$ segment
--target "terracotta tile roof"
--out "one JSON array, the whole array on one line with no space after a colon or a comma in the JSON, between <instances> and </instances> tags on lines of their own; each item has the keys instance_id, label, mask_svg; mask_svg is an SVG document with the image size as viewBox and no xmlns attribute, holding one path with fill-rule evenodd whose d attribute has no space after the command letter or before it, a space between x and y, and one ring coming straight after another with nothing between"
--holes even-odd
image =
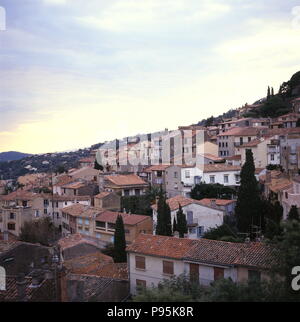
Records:
<instances>
[{"instance_id":1,"label":"terracotta tile roof","mask_svg":"<svg viewBox=\"0 0 300 322\"><path fill-rule=\"evenodd\" d=\"M156 256L163 257L167 257L177 259L182 259L186 254L188 250L189 250L197 244L197 240L190 239L178 238L154 235L143 234L139 234L133 243L125 249L129 252L140 254Z\"/></svg>"},{"instance_id":2,"label":"terracotta tile roof","mask_svg":"<svg viewBox=\"0 0 300 322\"><path fill-rule=\"evenodd\" d=\"M112 257L106 255L101 253L100 250L98 252L87 254L83 256L77 257L71 259L65 260L63 264L71 273L78 274L91 274L95 275L95 270L98 270L100 266L101 265L109 263L113 263L113 261Z\"/></svg>"},{"instance_id":3,"label":"terracotta tile roof","mask_svg":"<svg viewBox=\"0 0 300 322\"><path fill-rule=\"evenodd\" d=\"M165 257L209 264L226 265L233 265L261 268L262 269L268 269L274 261L273 250L268 246L262 243L235 243L212 240L204 239L188 239L172 237L140 234L132 244L126 248L127 252L159 257Z\"/></svg>"},{"instance_id":4,"label":"terracotta tile roof","mask_svg":"<svg viewBox=\"0 0 300 322\"><path fill-rule=\"evenodd\" d=\"M102 209L93 207L91 206L84 205L77 203L79 204L76 204L62 208L62 212L70 215L76 217L83 217L92 218L99 214L103 211Z\"/></svg>"},{"instance_id":5,"label":"terracotta tile roof","mask_svg":"<svg viewBox=\"0 0 300 322\"><path fill-rule=\"evenodd\" d=\"M52 184L55 186L62 186L75 181L74 180L74 179L67 175L63 175L56 178L56 183Z\"/></svg>"},{"instance_id":6,"label":"terracotta tile roof","mask_svg":"<svg viewBox=\"0 0 300 322\"><path fill-rule=\"evenodd\" d=\"M205 198L200 200L199 199L199 204L200 203L207 206L211 206L213 201L214 202L215 202L217 206L226 206L228 205L236 202L236 200L229 200L217 199L209 198Z\"/></svg>"},{"instance_id":7,"label":"terracotta tile roof","mask_svg":"<svg viewBox=\"0 0 300 322\"><path fill-rule=\"evenodd\" d=\"M241 155L236 155L232 156L224 157L225 160L241 160Z\"/></svg>"},{"instance_id":8,"label":"terracotta tile roof","mask_svg":"<svg viewBox=\"0 0 300 322\"><path fill-rule=\"evenodd\" d=\"M101 265L98 269L96 269L92 274L102 277L106 278L110 278L120 280L127 280L129 279L128 272L128 268L127 263L109 263Z\"/></svg>"},{"instance_id":9,"label":"terracotta tile roof","mask_svg":"<svg viewBox=\"0 0 300 322\"><path fill-rule=\"evenodd\" d=\"M62 188L69 189L78 189L82 187L86 186L86 183L85 183L78 181L77 182L73 182L63 185Z\"/></svg>"},{"instance_id":10,"label":"terracotta tile roof","mask_svg":"<svg viewBox=\"0 0 300 322\"><path fill-rule=\"evenodd\" d=\"M87 239L82 235L78 233L74 234L71 234L63 238L59 239L58 244L60 246L61 250L66 250L64 249L70 248L83 243L89 244L99 248L98 244L88 239Z\"/></svg>"},{"instance_id":11,"label":"terracotta tile roof","mask_svg":"<svg viewBox=\"0 0 300 322\"><path fill-rule=\"evenodd\" d=\"M225 159L220 157L219 157L209 153L204 153L203 155L204 157L213 161L221 161Z\"/></svg>"},{"instance_id":12,"label":"terracotta tile roof","mask_svg":"<svg viewBox=\"0 0 300 322\"><path fill-rule=\"evenodd\" d=\"M159 164L161 165L153 165L145 169L145 172L160 171L165 171L167 168L171 166L172 165Z\"/></svg>"},{"instance_id":13,"label":"terracotta tile roof","mask_svg":"<svg viewBox=\"0 0 300 322\"><path fill-rule=\"evenodd\" d=\"M272 179L271 182L266 184L269 188L269 189L275 193L279 193L278 192L292 187L292 181L286 178L280 178L276 179Z\"/></svg>"},{"instance_id":14,"label":"terracotta tile roof","mask_svg":"<svg viewBox=\"0 0 300 322\"><path fill-rule=\"evenodd\" d=\"M239 166L224 164L210 164L208 165L204 165L204 172L220 172L237 171L241 171L241 167Z\"/></svg>"},{"instance_id":15,"label":"terracotta tile roof","mask_svg":"<svg viewBox=\"0 0 300 322\"><path fill-rule=\"evenodd\" d=\"M13 192L7 195L4 195L0 196L0 200L8 201L19 200L32 200L39 197L39 194L38 194L24 190L19 189L19 190Z\"/></svg>"},{"instance_id":16,"label":"terracotta tile roof","mask_svg":"<svg viewBox=\"0 0 300 322\"><path fill-rule=\"evenodd\" d=\"M105 179L109 181L113 184L119 186L147 186L148 184L138 176L133 174L128 174L130 175L111 175L105 176Z\"/></svg>"},{"instance_id":17,"label":"terracotta tile roof","mask_svg":"<svg viewBox=\"0 0 300 322\"><path fill-rule=\"evenodd\" d=\"M254 147L256 146L264 141L262 138L262 140L260 139L257 139L253 140L249 142L243 144L238 147L240 148Z\"/></svg>"},{"instance_id":18,"label":"terracotta tile roof","mask_svg":"<svg viewBox=\"0 0 300 322\"><path fill-rule=\"evenodd\" d=\"M112 194L112 192L108 192L104 191L105 192L102 192L94 196L94 198L101 199L111 194Z\"/></svg>"},{"instance_id":19,"label":"terracotta tile roof","mask_svg":"<svg viewBox=\"0 0 300 322\"><path fill-rule=\"evenodd\" d=\"M116 222L118 215L121 215L124 223L124 225L135 225L145 220L149 220L151 217L143 215L132 214L128 214L117 212L110 211L106 210L103 210L96 218L97 221L101 221L111 223L116 223Z\"/></svg>"},{"instance_id":20,"label":"terracotta tile roof","mask_svg":"<svg viewBox=\"0 0 300 322\"><path fill-rule=\"evenodd\" d=\"M254 267L265 269L270 268L273 260L272 253L272 249L262 243L235 243L212 240L204 239L203 238L198 240L196 245L186 253L185 260L196 261L213 264L234 265Z\"/></svg>"},{"instance_id":21,"label":"terracotta tile roof","mask_svg":"<svg viewBox=\"0 0 300 322\"><path fill-rule=\"evenodd\" d=\"M264 127L235 127L227 131L223 132L218 135L218 137L223 136L255 136L259 134L262 130L266 130L266 128Z\"/></svg>"}]
</instances>

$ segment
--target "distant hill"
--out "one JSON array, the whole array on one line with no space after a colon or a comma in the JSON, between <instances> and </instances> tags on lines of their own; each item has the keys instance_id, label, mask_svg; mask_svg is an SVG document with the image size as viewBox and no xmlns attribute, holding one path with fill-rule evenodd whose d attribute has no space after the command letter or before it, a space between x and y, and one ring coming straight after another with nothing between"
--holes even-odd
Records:
<instances>
[{"instance_id":1,"label":"distant hill","mask_svg":"<svg viewBox=\"0 0 300 322\"><path fill-rule=\"evenodd\" d=\"M0 153L0 162L4 162L9 161L19 160L26 157L31 156L31 154L28 154L14 151L10 151L8 152L4 152Z\"/></svg>"}]
</instances>

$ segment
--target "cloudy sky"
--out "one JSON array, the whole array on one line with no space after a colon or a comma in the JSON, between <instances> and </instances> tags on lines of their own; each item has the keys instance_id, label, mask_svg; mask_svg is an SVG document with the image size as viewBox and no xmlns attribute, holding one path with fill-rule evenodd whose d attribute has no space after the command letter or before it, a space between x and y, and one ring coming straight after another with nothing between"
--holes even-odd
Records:
<instances>
[{"instance_id":1,"label":"cloudy sky","mask_svg":"<svg viewBox=\"0 0 300 322\"><path fill-rule=\"evenodd\" d=\"M14 150L32 153L39 153L68 150L88 146L95 143L136 134L156 131L166 128L175 129L179 126L195 123L202 119L254 101L264 96L268 85L273 86L277 90L280 84L300 69L300 9L300 0L87 0L0 0L0 6L6 10L6 30L0 32L0 151Z\"/></svg>"}]
</instances>

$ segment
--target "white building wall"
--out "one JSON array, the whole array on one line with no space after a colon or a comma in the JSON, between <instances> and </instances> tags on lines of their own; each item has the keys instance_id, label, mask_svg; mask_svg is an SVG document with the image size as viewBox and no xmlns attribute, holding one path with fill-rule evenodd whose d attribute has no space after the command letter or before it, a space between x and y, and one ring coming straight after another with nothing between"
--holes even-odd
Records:
<instances>
[{"instance_id":1,"label":"white building wall","mask_svg":"<svg viewBox=\"0 0 300 322\"><path fill-rule=\"evenodd\" d=\"M179 275L184 273L184 265L183 261L170 259L166 258L157 257L141 255L132 253L129 253L130 283L130 288L131 294L136 294L136 280L142 280L146 281L146 286L151 287L152 285L157 286L159 282L164 280L170 278L170 276L163 273L163 260L174 262L174 275ZM145 270L137 269L136 268L135 260L135 256L141 256L145 257Z\"/></svg>"},{"instance_id":2,"label":"white building wall","mask_svg":"<svg viewBox=\"0 0 300 322\"><path fill-rule=\"evenodd\" d=\"M207 183L211 183L210 181L210 177L213 176L214 176L215 180L215 183L218 183L227 186L238 186L239 184L239 180L236 180L236 176L237 174L239 178L240 172L239 170L235 171L230 171L208 172L204 172L203 177L203 182ZM226 175L228 175L228 183L225 182L225 178L223 177Z\"/></svg>"}]
</instances>

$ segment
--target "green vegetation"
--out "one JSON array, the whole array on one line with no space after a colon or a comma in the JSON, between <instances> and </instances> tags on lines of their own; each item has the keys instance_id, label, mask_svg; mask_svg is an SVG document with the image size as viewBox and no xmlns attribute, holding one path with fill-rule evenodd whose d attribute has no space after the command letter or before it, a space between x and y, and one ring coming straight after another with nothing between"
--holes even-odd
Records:
<instances>
[{"instance_id":1,"label":"green vegetation","mask_svg":"<svg viewBox=\"0 0 300 322\"><path fill-rule=\"evenodd\" d=\"M187 225L186 216L183 212L181 205L179 205L179 209L177 213L177 225L176 230L178 231L179 235L180 238L184 238L184 233L185 235L188 231ZM175 217L174 218L175 220ZM174 231L174 228L173 229Z\"/></svg>"},{"instance_id":2,"label":"green vegetation","mask_svg":"<svg viewBox=\"0 0 300 322\"><path fill-rule=\"evenodd\" d=\"M159 197L157 205L157 218L156 235L171 236L172 236L171 212L169 206L166 201L166 196L162 189L162 187L160 190Z\"/></svg>"},{"instance_id":3,"label":"green vegetation","mask_svg":"<svg viewBox=\"0 0 300 322\"><path fill-rule=\"evenodd\" d=\"M232 199L232 197L236 195L236 193L235 189L219 184L213 184L202 183L195 185L195 187L191 190L191 194L190 194L192 199L200 200L204 198L228 199Z\"/></svg>"},{"instance_id":4,"label":"green vegetation","mask_svg":"<svg viewBox=\"0 0 300 322\"><path fill-rule=\"evenodd\" d=\"M297 206L293 205L290 210L288 216L288 220L295 220L299 221L299 214Z\"/></svg>"},{"instance_id":5,"label":"green vegetation","mask_svg":"<svg viewBox=\"0 0 300 322\"><path fill-rule=\"evenodd\" d=\"M57 230L49 217L44 217L44 218L28 221L26 221L21 229L21 232L19 238L22 241L32 243L39 243L42 245L48 246L52 244L59 236L58 230Z\"/></svg>"},{"instance_id":6,"label":"green vegetation","mask_svg":"<svg viewBox=\"0 0 300 322\"><path fill-rule=\"evenodd\" d=\"M238 197L236 206L235 211L237 219L237 225L239 232L244 233L251 233L253 225L260 226L262 221L261 214L261 201L258 187L258 183L255 177L255 168L253 159L253 155L251 150L246 150L246 160L242 168L241 173L241 184L238 191Z\"/></svg>"},{"instance_id":7,"label":"green vegetation","mask_svg":"<svg viewBox=\"0 0 300 322\"><path fill-rule=\"evenodd\" d=\"M123 220L121 215L118 215L115 226L114 241L114 262L116 263L120 263L127 262L126 247L125 231L124 226Z\"/></svg>"}]
</instances>

